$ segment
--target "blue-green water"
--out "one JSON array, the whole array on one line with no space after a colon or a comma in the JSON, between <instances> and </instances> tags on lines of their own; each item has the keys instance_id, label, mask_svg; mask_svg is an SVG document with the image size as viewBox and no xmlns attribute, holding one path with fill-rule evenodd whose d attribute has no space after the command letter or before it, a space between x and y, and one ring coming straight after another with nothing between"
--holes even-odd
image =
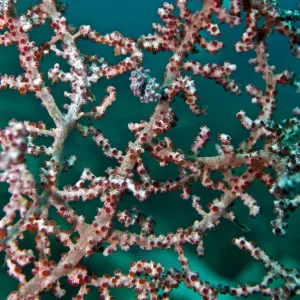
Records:
<instances>
[{"instance_id":1,"label":"blue-green water","mask_svg":"<svg viewBox=\"0 0 300 300\"><path fill-rule=\"evenodd\" d=\"M289 268L294 266L300 270L299 210L290 216L287 235L283 237L272 236L270 221L274 219L272 208L272 198L265 187L258 180L247 190L258 202L263 212L255 219L249 218L247 208L237 200L233 208L240 222L249 226L250 232L246 233L233 224L224 219L214 232L210 232L204 240L205 250L205 257L198 260L195 246L184 246L192 270L199 272L201 279L216 284L221 283L235 286L239 283L257 283L263 278L265 271L261 264L252 260L248 254L239 250L231 244L232 238L245 235L248 239L253 240L271 256ZM235 147L248 136L248 132L241 127L235 116L239 110L244 110L250 118L255 118L260 108L251 102L251 98L245 91L245 85L252 83L263 89L264 85L261 75L255 73L248 60L254 56L254 52L236 54L233 43L242 36L245 22L232 29L227 25L220 25L222 33L221 39L225 44L225 48L217 55L208 54L202 50L190 58L204 63L222 63L227 60L237 65L238 69L233 73L233 77L241 86L243 93L239 96L226 92L211 80L202 78L195 78L200 104L208 107L208 116L195 117L182 100L177 99L172 106L179 119L177 127L167 134L173 140L175 147L188 151L202 124L207 125L211 130L211 140L201 152L204 157L216 155L215 147L218 133L230 134ZM156 11L165 1L153 0L104 0L69 0L66 15L68 22L77 26L85 24L103 34L117 30L125 36L138 37L142 34L151 33L151 23L160 21ZM117 101L108 110L105 117L100 122L93 122L118 149L125 150L128 142L134 140L134 136L127 128L127 123L148 120L150 115L154 110L155 104L141 104L138 98L134 97L129 87L129 73L111 80L101 79L92 89L98 102L105 94L106 85L113 85L117 91ZM182 200L177 192L160 195L153 195L144 202L140 203L131 196L123 196L120 209L130 208L136 204L147 215L152 215L156 221L155 234L165 234L180 227L187 228L199 217L191 206L191 202ZM98 254L84 260L83 264L99 276L118 268L125 272L129 269L130 262L140 259L152 260L162 263L166 269L173 267L181 269L173 250L156 250L148 252L133 248L129 252L119 251L108 257ZM74 184L78 179L84 167L89 167L96 176L102 175L108 166L116 166L115 162L103 156L101 149L96 147L91 138L83 139L74 131L66 142L65 154L77 154L79 160L70 172L62 174L61 185ZM33 94L28 93L24 98L17 91L7 90L0 92L0 128L4 128L10 119L37 121L42 120L50 127L54 124ZM290 68L299 74L300 63L290 54L287 38L275 33L268 39L270 58L270 63L276 66L278 72ZM299 104L299 98L291 86L278 88L278 106L273 117L276 122L291 116L292 109ZM16 45L7 48L0 46L0 73L13 74L17 75L21 73ZM161 82L170 53L165 52L154 55L147 53L145 57L145 67L151 69L151 75ZM98 55L110 63L118 62L120 57L114 58L112 48L81 40L78 44L81 52ZM177 178L178 168L171 166L162 168L148 155L144 155L145 161L153 178ZM10 292L17 288L17 282L6 274L6 266L0 268L0 300L5 299ZM71 204L76 211L85 216L87 222L91 222L100 202L96 199L83 204L79 202ZM201 204L205 207L207 203L218 197L220 193L204 189L199 182L192 186L192 193L201 197ZM30 32L30 38L38 44L50 39L52 32L46 23L45 25ZM190 290L182 285L170 294L171 299L189 300L201 298ZM40 68L45 74L58 60L63 70L68 71L68 65L50 53L43 61ZM69 89L68 84L60 83L51 89L60 109L66 100L63 96L63 91ZM123 300L135 299L135 293L124 288L117 292L113 291L111 295ZM44 157L27 159L31 169L38 180L38 169L42 164ZM6 184L1 184L0 188L1 206L5 205L9 198ZM297 8L296 0L278 1L282 7ZM53 246L53 259L58 261L60 253L66 251L63 247ZM35 1L23 0L18 9L21 13ZM27 235L21 246L30 247L34 244L33 237ZM76 289L69 288L65 299L69 299L76 294ZM91 293L87 299L96 299L98 295L96 290L91 289ZM190 0L189 4L193 8L201 5L200 1ZM40 299L50 299L51 293L44 293ZM58 220L54 210L51 210L51 217ZM4 255L1 254L0 264L4 264ZM229 296L221 296L220 299L232 298ZM261 299L257 295L249 299ZM38 144L49 141L37 140ZM66 226L62 220L60 226Z\"/></svg>"}]
</instances>

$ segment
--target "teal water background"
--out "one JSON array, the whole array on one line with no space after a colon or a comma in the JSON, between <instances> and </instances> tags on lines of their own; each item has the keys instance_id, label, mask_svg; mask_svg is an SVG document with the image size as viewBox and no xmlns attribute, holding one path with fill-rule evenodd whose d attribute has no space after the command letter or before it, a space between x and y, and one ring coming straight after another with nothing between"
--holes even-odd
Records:
<instances>
[{"instance_id":1,"label":"teal water background","mask_svg":"<svg viewBox=\"0 0 300 300\"><path fill-rule=\"evenodd\" d=\"M265 273L263 266L254 260L246 253L237 249L230 243L233 237L245 236L254 241L270 255L288 268L293 267L300 269L300 261L299 210L290 216L287 235L283 237L272 236L270 221L274 219L272 208L272 198L265 187L257 180L247 191L257 200L263 211L256 219L249 218L247 209L238 199L233 208L240 222L249 226L250 232L246 233L233 224L224 219L214 232L210 232L204 240L205 250L205 258L197 259L196 246L184 246L192 270L199 272L201 279L216 284L258 283ZM222 35L219 39L225 43L225 48L217 55L209 54L200 49L200 53L189 57L204 63L222 63L226 61L236 64L238 68L232 76L241 86L243 93L240 97L224 91L222 87L207 79L194 77L198 91L200 104L208 107L208 116L195 117L182 100L177 99L172 106L179 119L177 127L167 134L174 142L175 147L188 151L202 124L207 125L211 130L211 140L200 154L204 156L216 155L215 147L218 133L230 134L235 147L248 136L248 132L241 127L235 116L240 109L245 110L250 118L255 118L260 108L253 103L245 91L245 85L252 83L263 89L264 83L261 78L248 63L249 58L254 57L254 51L237 55L234 48L234 42L239 39L245 28L244 23L232 29L227 25L220 25ZM130 1L114 0L69 0L66 15L69 24L80 25L90 25L102 35L117 30L125 36L138 37L142 34L151 33L151 23L160 21L156 10L165 2L157 0ZM93 122L118 149L125 150L128 142L134 140L134 136L127 128L127 123L150 119L149 115L154 111L155 104L141 104L138 98L134 97L129 87L129 73L111 80L102 79L92 87L98 102L105 94L105 86L112 85L117 89L117 101L109 108L105 117L100 122ZM120 209L130 208L136 205L147 215L152 215L157 224L154 228L156 234L165 234L180 227L186 228L199 218L190 203L179 198L180 193L175 192L162 195L153 195L144 202L140 203L131 196L123 196ZM152 260L162 263L166 269L173 267L181 269L173 250L155 250L151 252L143 251L134 247L129 252L119 251L105 258L100 253L83 260L83 264L98 276L119 268L124 272L128 271L130 262L140 259ZM65 154L77 154L79 160L70 172L62 174L61 185L74 184L79 178L84 167L88 167L97 176L103 175L108 166L117 166L115 162L103 156L101 149L96 147L91 138L83 139L74 131L66 142ZM54 125L35 95L29 93L23 98L18 91L7 90L0 92L0 128L4 128L10 119L37 121L42 120L50 127ZM290 53L287 38L275 33L268 39L270 58L270 63L276 66L278 73L289 68L299 74L299 62ZM273 117L276 122L291 116L292 109L299 104L299 98L291 86L278 88L278 106ZM0 74L4 73L17 75L21 73L16 45L8 47L0 46ZM81 53L98 55L111 64L120 61L124 57L114 57L112 48L82 40L78 43ZM165 68L171 53L164 52L154 55L147 53L145 57L145 67L151 69L151 75L161 82ZM145 161L153 178L177 178L178 168L171 166L162 168L148 155L143 155ZM10 292L17 288L17 282L6 274L6 266L0 268L0 300L5 299ZM71 203L78 213L86 216L86 221L91 222L100 204L98 199L84 203ZM192 186L192 193L201 197L201 204L204 208L207 203L218 197L220 193L204 189L199 182ZM39 44L50 39L52 32L46 23L45 25L30 32L30 38ZM200 296L182 285L170 294L171 299L180 300L200 299ZM49 54L43 61L40 68L45 75L57 60L66 72L69 66L61 59ZM68 84L60 83L51 88L60 109L68 99L63 97L63 90L69 90ZM135 299L135 292L123 288L110 294L117 299ZM38 169L42 164L44 156L37 159L29 157L28 161L30 168L38 181ZM0 198L2 206L6 204L9 198L6 184L0 184ZM58 261L61 253L68 250L53 243L52 250L52 259ZM20 242L20 247L34 247L34 237L27 234L25 241ZM281 7L297 8L296 0L278 1ZM36 1L24 0L19 3L19 11L24 12L29 5L33 5ZM55 211L51 210L49 215L63 227L67 228L66 224L57 218ZM65 300L76 295L76 288L69 288ZM189 0L192 9L202 5L200 1ZM86 299L95 299L99 296L95 288ZM47 292L42 295L41 299L51 299L51 294ZM49 145L49 141L40 139L36 142ZM0 265L4 263L3 253L0 257ZM220 296L220 299L230 299L230 296ZM262 299L256 295L248 299ZM139 228L135 227L132 231L138 232ZM25 272L30 279L29 269Z\"/></svg>"}]
</instances>

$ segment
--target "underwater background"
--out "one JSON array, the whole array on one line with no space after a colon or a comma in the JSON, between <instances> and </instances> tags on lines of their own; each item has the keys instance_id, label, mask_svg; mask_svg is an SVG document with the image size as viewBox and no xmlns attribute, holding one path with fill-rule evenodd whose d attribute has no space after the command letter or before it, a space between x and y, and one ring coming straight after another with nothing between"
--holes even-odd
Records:
<instances>
[{"instance_id":1,"label":"underwater background","mask_svg":"<svg viewBox=\"0 0 300 300\"><path fill-rule=\"evenodd\" d=\"M235 237L245 236L248 240L252 240L268 254L288 268L295 267L300 271L300 211L296 210L288 220L289 226L285 237L273 236L270 223L275 217L272 211L273 200L266 187L256 180L246 191L258 201L262 212L254 219L249 217L247 208L237 199L232 209L240 223L248 225L250 232L243 232L240 227L224 219L214 232L209 232L204 239L205 253L204 258L198 259L195 245L184 245L191 270L199 272L201 280L216 284L235 286L240 283L254 284L260 282L266 271L261 263L254 261L249 254L232 245L231 240ZM220 25L222 35L217 38L225 43L225 48L216 55L210 54L199 48L198 54L188 56L202 63L216 63L223 64L226 60L238 66L232 77L241 85L242 95L238 96L226 91L212 80L194 76L199 97L198 104L206 106L208 115L197 117L189 110L187 105L178 96L172 106L179 120L177 126L165 135L171 137L175 147L188 152L202 124L211 129L211 139L201 152L201 156L213 156L217 154L215 148L218 133L230 134L235 147L249 136L247 130L241 127L235 115L240 110L244 110L250 118L255 118L259 111L259 107L251 102L251 97L245 92L245 86L251 83L264 90L265 85L261 77L247 61L255 55L254 51L239 54L235 52L234 44L241 36L245 29L245 22L233 28L225 24ZM63 2L69 5L65 14L69 24L77 26L89 25L101 34L118 31L124 36L137 38L141 35L151 33L152 23L160 21L157 11L165 1L161 0L69 0ZM98 102L106 95L105 89L109 85L116 87L117 99L108 109L104 118L99 121L82 120L83 124L93 123L111 141L113 146L124 151L130 141L134 141L134 135L128 130L127 123L148 120L156 105L155 103L143 104L130 91L129 73L109 80L102 78L91 87ZM120 209L131 209L135 204L147 215L152 215L157 223L153 230L157 235L175 231L180 227L186 228L199 218L191 204L191 200L181 200L180 191L150 196L145 202L140 202L132 196L128 195L121 197ZM172 267L181 269L174 250L154 250L149 252L133 247L127 252L120 250L105 258L100 252L84 259L82 263L92 272L99 276L117 269L127 274L131 261L144 259L162 263L166 270ZM104 156L101 149L96 146L91 137L83 139L78 132L73 131L67 140L64 155L76 154L79 159L73 169L61 175L60 185L73 184L78 180L84 168L89 168L97 176L101 176L109 166L117 166L116 162ZM0 91L0 128L6 127L10 119L37 121L43 120L50 129L53 124L47 113L33 93L28 93L24 98L15 90ZM288 39L275 32L267 39L270 54L269 63L275 65L278 73L289 68L300 75L300 63L290 54ZM299 97L291 86L278 87L277 107L273 118L277 122L292 116L291 110L299 104ZM0 46L0 73L18 75L23 72L18 60L18 51L15 44L8 47ZM84 40L77 40L81 53L104 57L108 63L113 64L125 58L113 56L113 48L97 44ZM164 52L155 55L145 52L144 67L151 69L151 75L161 82L170 53ZM152 177L156 179L176 178L179 174L178 168L171 165L163 168L147 153L142 155ZM0 264L0 300L5 299L11 291L17 289L17 281L7 275L4 254L0 253ZM98 198L84 203L80 201L71 203L72 208L86 217L86 222L91 223L101 203ZM201 197L200 204L204 207L222 193L206 189L198 181L192 185L192 194ZM52 32L47 21L44 26L31 30L28 36L38 44L50 40ZM69 91L69 85L62 82L53 87L45 75L45 82L50 85L54 96L60 108L64 111L63 106L68 100L62 95L65 90ZM176 300L186 300L201 299L201 297L181 284L179 288L170 292L170 298ZM46 74L55 62L59 62L63 71L68 71L68 66L64 60L51 53L41 62L40 71ZM116 299L128 300L135 299L135 291L122 288L118 290L111 290L111 295ZM38 171L46 157L42 156L38 158L28 157L29 167L38 182ZM62 253L69 250L60 245L51 237L52 259L58 262ZM1 208L9 201L8 184L0 183L0 203ZM34 236L26 232L24 241L20 241L20 248L34 248ZM18 13L23 13L37 1L23 0L18 4ZM278 5L283 8L297 8L298 0L280 0ZM70 299L75 296L78 289L68 286L64 277L62 286L67 288L67 295L62 299ZM58 217L52 207L49 215L63 228L70 228L68 224ZM97 299L99 295L97 289L91 287L90 295L84 299ZM189 7L194 9L202 5L199 0L188 0ZM51 291L41 294L41 299L54 299ZM36 143L50 145L50 140L39 138ZM28 280L31 276L30 272L31 264L25 272ZM219 299L232 299L230 295L220 295ZM264 299L258 295L252 295L247 299ZM133 232L139 232L138 226L128 229ZM87 104L83 110L87 111L93 104ZM212 177L216 179L221 175L216 172ZM223 5L228 7L230 1L226 0ZM279 285L281 281L274 281L273 286ZM116 228L123 229L125 227L116 224ZM256 149L263 147L261 142ZM4 216L1 209L0 217Z\"/></svg>"}]
</instances>

